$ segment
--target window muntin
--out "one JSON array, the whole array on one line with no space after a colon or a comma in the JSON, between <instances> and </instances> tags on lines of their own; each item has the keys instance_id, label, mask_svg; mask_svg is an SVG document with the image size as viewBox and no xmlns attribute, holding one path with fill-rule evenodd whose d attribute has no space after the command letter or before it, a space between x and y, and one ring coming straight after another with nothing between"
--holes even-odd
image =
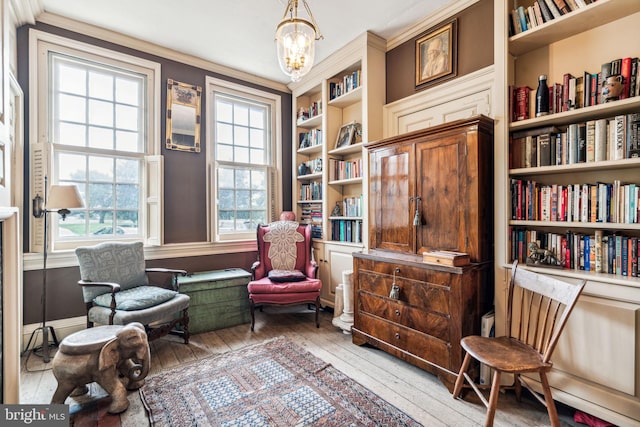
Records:
<instances>
[{"instance_id":1,"label":"window muntin","mask_svg":"<svg viewBox=\"0 0 640 427\"><path fill-rule=\"evenodd\" d=\"M268 222L272 217L273 203L270 197L273 181L271 177L275 169L273 142L275 138L273 126L274 102L246 93L238 93L217 87L212 91L213 101L213 135L215 173L214 180L214 195L216 202L214 208L215 240L255 239L255 229L258 224Z\"/></svg>"},{"instance_id":2,"label":"window muntin","mask_svg":"<svg viewBox=\"0 0 640 427\"><path fill-rule=\"evenodd\" d=\"M49 56L50 106L50 139L52 151L54 183L77 185L85 201L85 209L74 209L64 222L58 221L54 238L58 241L101 240L117 237L142 238L142 228L139 222L143 208L141 195L147 135L146 111L147 107L147 75L113 66L50 51Z\"/></svg>"}]
</instances>

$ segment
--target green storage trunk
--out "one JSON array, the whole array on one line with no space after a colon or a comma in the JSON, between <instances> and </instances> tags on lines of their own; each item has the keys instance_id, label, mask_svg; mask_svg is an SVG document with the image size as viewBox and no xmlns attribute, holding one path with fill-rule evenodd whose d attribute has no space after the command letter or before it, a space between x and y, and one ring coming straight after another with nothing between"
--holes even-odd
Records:
<instances>
[{"instance_id":1,"label":"green storage trunk","mask_svg":"<svg viewBox=\"0 0 640 427\"><path fill-rule=\"evenodd\" d=\"M251 278L251 273L238 268L229 269L195 273L190 276L180 277L178 278L180 292L190 296L189 315L189 333L197 333L215 330L250 322L250 312L247 285Z\"/></svg>"}]
</instances>

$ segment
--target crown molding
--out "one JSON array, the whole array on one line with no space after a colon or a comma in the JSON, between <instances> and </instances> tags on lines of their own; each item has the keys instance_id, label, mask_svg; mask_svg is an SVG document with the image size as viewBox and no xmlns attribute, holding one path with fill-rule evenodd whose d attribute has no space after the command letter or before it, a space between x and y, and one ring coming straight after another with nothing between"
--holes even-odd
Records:
<instances>
[{"instance_id":1,"label":"crown molding","mask_svg":"<svg viewBox=\"0 0 640 427\"><path fill-rule=\"evenodd\" d=\"M442 7L418 22L406 28L394 36L390 37L387 41L387 51L388 51L406 42L422 33L426 29L430 28L459 13L465 9L478 2L480 0L458 0Z\"/></svg>"},{"instance_id":2,"label":"crown molding","mask_svg":"<svg viewBox=\"0 0 640 427\"><path fill-rule=\"evenodd\" d=\"M17 27L26 24L35 24L37 16L44 10L40 0L9 0L9 6L12 10L14 14L16 22L12 23Z\"/></svg>"},{"instance_id":3,"label":"crown molding","mask_svg":"<svg viewBox=\"0 0 640 427\"><path fill-rule=\"evenodd\" d=\"M285 84L267 79L229 67L218 64L190 55L185 54L162 46L89 24L50 13L44 12L37 16L37 21L43 23L65 29L127 47L203 69L229 77L287 93L291 92Z\"/></svg>"}]
</instances>

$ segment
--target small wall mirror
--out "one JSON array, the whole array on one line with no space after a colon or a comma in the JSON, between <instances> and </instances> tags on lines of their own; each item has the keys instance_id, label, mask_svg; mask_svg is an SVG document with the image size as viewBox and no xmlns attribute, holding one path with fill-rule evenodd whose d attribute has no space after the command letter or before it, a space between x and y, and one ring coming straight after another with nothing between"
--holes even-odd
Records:
<instances>
[{"instance_id":1,"label":"small wall mirror","mask_svg":"<svg viewBox=\"0 0 640 427\"><path fill-rule=\"evenodd\" d=\"M200 127L201 117L200 108L202 87L174 81L168 78L167 87L167 98L166 149L194 152L200 152Z\"/></svg>"}]
</instances>

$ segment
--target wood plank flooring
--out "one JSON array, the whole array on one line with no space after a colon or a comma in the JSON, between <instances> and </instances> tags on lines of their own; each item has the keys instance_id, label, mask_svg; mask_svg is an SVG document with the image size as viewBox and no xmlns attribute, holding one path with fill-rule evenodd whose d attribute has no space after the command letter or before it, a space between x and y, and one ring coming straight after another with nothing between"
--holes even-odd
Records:
<instances>
[{"instance_id":1,"label":"wood plank flooring","mask_svg":"<svg viewBox=\"0 0 640 427\"><path fill-rule=\"evenodd\" d=\"M468 393L464 400L454 399L447 389L432 375L381 351L368 346L352 345L351 336L331 325L332 313L321 311L321 325L318 330L315 326L312 312L302 309L265 307L263 314L257 311L255 332L251 332L248 324L241 325L220 330L193 335L188 346L178 337L168 336L151 343L152 361L151 375L214 355L241 348L278 336L285 336L321 359L331 364L426 426L453 426L460 427L483 425L485 413L484 407L473 393ZM521 402L517 402L512 392L500 394L495 426L524 427L549 425L546 409L525 392ZM49 403L57 384L49 366L45 366L40 358L34 355L23 356L21 382L21 403ZM130 392L129 397L132 406L119 416L121 427L149 426L149 422L138 392ZM67 400L72 409L106 395L97 384L91 384L91 395ZM557 404L563 426L580 426L573 419L573 409ZM112 425L113 420L96 422L92 425ZM81 425L88 426L85 420Z\"/></svg>"}]
</instances>

